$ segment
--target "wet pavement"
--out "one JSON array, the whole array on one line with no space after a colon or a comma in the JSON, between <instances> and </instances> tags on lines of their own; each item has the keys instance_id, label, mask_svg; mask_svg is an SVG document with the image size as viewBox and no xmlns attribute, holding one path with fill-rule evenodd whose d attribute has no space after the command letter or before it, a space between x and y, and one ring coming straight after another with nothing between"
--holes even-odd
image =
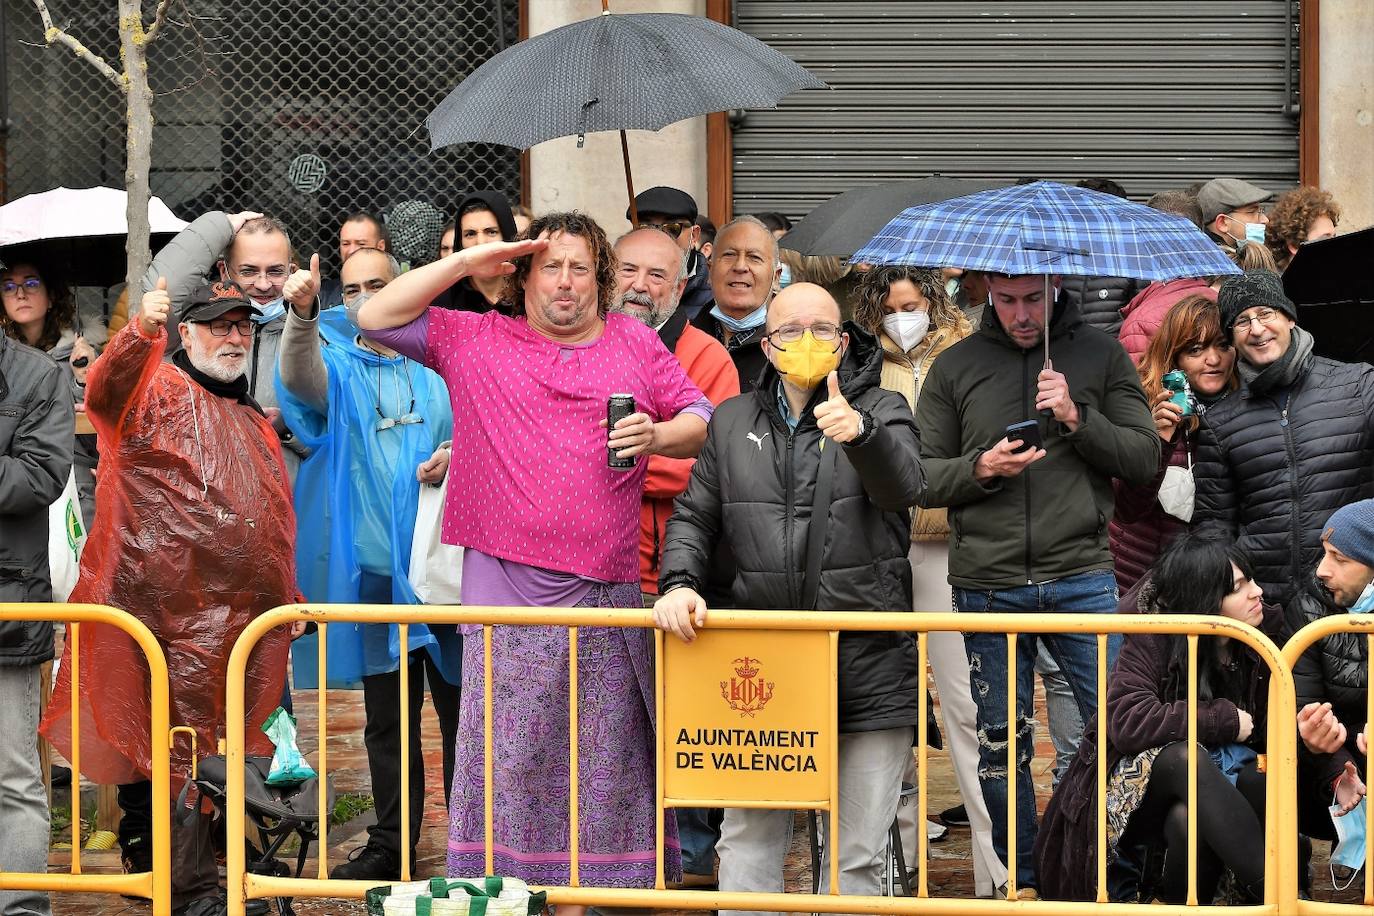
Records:
<instances>
[{"instance_id":1,"label":"wet pavement","mask_svg":"<svg viewBox=\"0 0 1374 916\"><path fill-rule=\"evenodd\" d=\"M362 691L329 691L327 699L328 762L337 793L370 792L370 783L362 737L363 717ZM447 820L442 791L442 765L437 723L427 703L421 723L428 778L425 815L415 875L426 877L444 874ZM968 828L952 828L944 841L931 844L927 876L931 896L972 897L973 881ZM149 906L110 895L67 895L53 897L53 912L59 916L135 916L149 912ZM960 802L949 758L945 751L929 751L928 810L932 816ZM809 891L811 886L809 845L804 816L800 815L785 869L785 881L788 891ZM294 697L299 724L299 745L310 761L316 760L318 718L315 692L295 692ZM341 863L352 849L366 842L366 826L373 821L370 811L329 834L329 864ZM1032 766L1041 810L1049 799L1053 752L1043 718L1037 730L1037 754ZM359 901L297 900L293 908L301 916L365 913ZM1359 902L1362 891L1360 882L1343 894L1333 895L1325 864L1326 844L1317 843L1317 899ZM119 872L118 849L104 852L82 851L83 872ZM66 871L70 853L55 850L50 860L51 871ZM315 875L318 861L312 855L304 874Z\"/></svg>"}]
</instances>

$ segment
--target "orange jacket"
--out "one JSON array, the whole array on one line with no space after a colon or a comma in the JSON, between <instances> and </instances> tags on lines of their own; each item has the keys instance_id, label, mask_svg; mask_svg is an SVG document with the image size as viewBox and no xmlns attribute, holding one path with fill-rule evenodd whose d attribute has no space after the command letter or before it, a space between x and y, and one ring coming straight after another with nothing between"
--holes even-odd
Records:
<instances>
[{"instance_id":1,"label":"orange jacket","mask_svg":"<svg viewBox=\"0 0 1374 916\"><path fill-rule=\"evenodd\" d=\"M686 489L695 459L679 459L656 455L650 457L641 509L641 537L640 546L642 591L656 594L660 555L667 519L671 514L675 497ZM688 376L715 406L740 393L739 376L731 357L723 345L708 334L685 322L683 313L677 312L665 325L660 333L667 343L676 327L682 327L672 350Z\"/></svg>"}]
</instances>

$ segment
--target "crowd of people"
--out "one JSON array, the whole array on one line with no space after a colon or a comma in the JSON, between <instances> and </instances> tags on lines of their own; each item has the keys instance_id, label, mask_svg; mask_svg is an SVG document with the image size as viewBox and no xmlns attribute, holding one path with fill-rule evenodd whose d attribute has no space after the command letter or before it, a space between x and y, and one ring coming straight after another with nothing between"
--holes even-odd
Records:
<instances>
[{"instance_id":1,"label":"crowd of people","mask_svg":"<svg viewBox=\"0 0 1374 916\"><path fill-rule=\"evenodd\" d=\"M53 264L12 263L0 272L0 600L48 602L48 509L75 470L92 531L71 600L124 608L152 629L169 659L172 720L198 736L173 752L174 783L223 736L225 670L234 640L257 614L296 601L417 605L411 553L424 487L444 487L441 541L462 548L462 601L485 606L651 608L656 626L689 643L719 607L845 611L1208 613L1251 624L1280 643L1308 621L1374 606L1374 368L1319 357L1279 276L1301 244L1333 234L1342 211L1329 194L1306 186L1279 197L1237 178L1153 196L1150 206L1188 218L1238 264L1240 274L1142 284L1134 278L1016 276L939 267L874 266L798 256L778 244L792 224L781 213L738 217L716 229L685 191L659 186L637 196L637 223L616 241L582 212L522 213L494 190L469 193L449 223L400 261L383 219L360 211L341 220L337 276L294 252L285 222L256 212L202 214L160 252L101 351L77 322L71 294ZM1317 642L1297 668L1298 721L1267 720L1268 668L1245 646L1218 636L1201 640L1198 709L1189 712L1186 640L1152 633L1107 640L1108 696L1097 696L1097 638L1081 634L1019 635L1014 722L1008 720L1008 640L1001 634L931 633L928 650L961 804L941 818L971 828L975 894L1095 900L1098 753L1107 757L1108 876L1112 900L1181 902L1187 893L1187 721L1197 716L1199 898L1255 903L1263 890L1264 738L1273 727L1298 731L1303 887L1310 890L1310 838L1336 841L1333 864L1363 862L1366 666L1363 640L1340 633ZM478 628L412 625L404 647L394 625L329 625L329 684L361 686L376 825L332 878L394 881L421 839L427 735L400 732L400 666L408 666L412 724L427 693L439 717L451 876L485 871L483 690L493 683L494 872L546 886L569 883L568 745L579 748L581 882L591 886L652 887L656 863L653 641L646 629L582 627L577 640L578 735L568 733L569 637L565 627L496 627L488 672ZM109 625L82 628L78 685L67 641L51 706L39 722L40 666L55 655L51 624L0 620L0 861L8 871L45 870L49 822L33 734L70 753L73 699L81 713L81 775L118 788L125 869L152 867L148 668L130 637ZM916 714L925 680L910 633L845 631L839 639L839 849L823 849L821 891L836 855L843 892L875 895L903 784L915 781ZM679 886L781 892L791 811L676 809L666 815L665 873ZM195 807L173 819L173 904L185 916L222 913L212 819ZM266 636L249 661L247 708L255 726L285 700L289 647L302 628ZM1041 821L1032 779L1035 674L1044 680L1057 786ZM0 914L50 912L44 894L0 891ZM1017 860L1009 862L1005 812L1015 779ZM400 741L410 741L410 798L400 798ZM609 423L611 396L632 396L633 412ZM1087 178L1081 186L1125 197L1115 181ZM271 752L266 735L250 727L248 753ZM1099 703L1105 702L1107 747L1096 747Z\"/></svg>"}]
</instances>

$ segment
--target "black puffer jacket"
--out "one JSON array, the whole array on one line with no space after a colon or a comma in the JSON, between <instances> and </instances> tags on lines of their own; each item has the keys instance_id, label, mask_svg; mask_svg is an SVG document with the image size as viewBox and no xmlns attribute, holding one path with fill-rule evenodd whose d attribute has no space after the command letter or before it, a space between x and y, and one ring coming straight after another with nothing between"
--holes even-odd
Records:
<instances>
[{"instance_id":1,"label":"black puffer jacket","mask_svg":"<svg viewBox=\"0 0 1374 916\"><path fill-rule=\"evenodd\" d=\"M822 382L792 434L778 408L778 373L769 365L757 390L730 399L717 408L686 491L678 497L666 530L659 592L684 584L700 590L718 539L727 542L738 566L731 593L736 607L755 609L794 609L802 604L806 547L823 438L815 423L813 409L827 394ZM823 610L911 612L910 523L907 508L916 502L924 486L915 421L903 396L879 387L882 358L876 339L856 326L846 323L851 345L840 367L841 392L872 426L859 445L839 446L816 605ZM842 732L856 732L915 725L921 678L917 672L914 640L906 633L844 633L839 647L839 719Z\"/></svg>"},{"instance_id":2,"label":"black puffer jacket","mask_svg":"<svg viewBox=\"0 0 1374 916\"><path fill-rule=\"evenodd\" d=\"M1077 306L1084 322L1117 337L1123 322L1121 309L1133 299L1142 287L1137 280L1123 277L1100 277L1062 276L1061 281L1061 292L1069 302Z\"/></svg>"},{"instance_id":3,"label":"black puffer jacket","mask_svg":"<svg viewBox=\"0 0 1374 916\"><path fill-rule=\"evenodd\" d=\"M74 412L71 390L62 369L49 355L17 343L0 333L0 584L0 602L46 602L52 599L48 558L48 507L62 493L72 466ZM53 631L51 622L0 621L0 667L36 665L53 659Z\"/></svg>"},{"instance_id":4,"label":"black puffer jacket","mask_svg":"<svg viewBox=\"0 0 1374 916\"><path fill-rule=\"evenodd\" d=\"M1311 703L1330 702L1338 719L1347 726L1351 746L1367 715L1367 636L1342 631L1320 639L1299 658L1293 670L1297 710ZM1314 578L1308 577L1286 608L1288 624L1294 632L1315 621L1331 615L1342 615L1348 612L1334 603L1325 588ZM1345 761L1354 759L1349 749L1342 749L1333 754L1312 754L1299 740L1299 758L1305 769L1310 768L1313 783L1326 787L1342 771ZM1355 761L1362 769L1363 761Z\"/></svg>"},{"instance_id":5,"label":"black puffer jacket","mask_svg":"<svg viewBox=\"0 0 1374 916\"><path fill-rule=\"evenodd\" d=\"M1235 539L1255 565L1256 577L1269 601L1286 605L1300 583L1321 558L1321 529L1336 508L1374 495L1374 368L1364 364L1345 364L1321 357L1311 357L1288 390L1256 394L1246 385L1209 408L1203 417L1195 463L1196 505L1193 525L1215 524Z\"/></svg>"}]
</instances>

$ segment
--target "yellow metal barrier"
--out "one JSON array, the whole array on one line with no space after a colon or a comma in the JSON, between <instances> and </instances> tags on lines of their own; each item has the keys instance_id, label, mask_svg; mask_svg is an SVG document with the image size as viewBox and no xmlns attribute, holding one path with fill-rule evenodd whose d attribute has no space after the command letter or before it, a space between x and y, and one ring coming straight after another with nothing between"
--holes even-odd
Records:
<instances>
[{"instance_id":1,"label":"yellow metal barrier","mask_svg":"<svg viewBox=\"0 0 1374 916\"><path fill-rule=\"evenodd\" d=\"M1295 668L1302 655L1322 638L1340 633L1364 634L1367 642L1366 649L1368 664L1366 685L1374 684L1374 614L1340 614L1317 620L1305 626L1290 638L1283 648L1284 663L1291 669ZM1306 914L1349 914L1374 905L1374 883L1370 876L1374 863L1374 844L1366 842L1364 869L1364 894L1362 904L1341 904L1311 901L1298 901L1293 913ZM1366 724L1374 722L1374 690L1367 690ZM1295 779L1286 793L1286 803L1296 808L1296 771ZM1365 772L1361 774L1366 786L1370 785L1370 769L1367 760ZM1353 731L1361 727L1361 723L1344 723Z\"/></svg>"},{"instance_id":2,"label":"yellow metal barrier","mask_svg":"<svg viewBox=\"0 0 1374 916\"><path fill-rule=\"evenodd\" d=\"M229 914L243 916L246 900L278 896L360 898L377 882L327 880L327 811L323 799L327 777L325 746L326 625L330 622L381 624L401 622L400 645L407 645L406 625L419 623L483 625L485 670L490 673L492 625L567 626L570 634L570 887L547 887L549 903L556 905L698 910L717 909L831 913L912 914L983 914L1029 912L1065 914L1179 914L1196 907L1196 722L1189 717L1189 905L1108 903L1106 885L1105 755L1098 755L1098 885L1096 902L1016 901L1013 871L1005 901L929 897L924 866L914 897L841 896L833 856L830 894L677 891L664 888L661 860L653 890L579 887L577 748L577 627L652 627L651 612L637 609L295 605L278 608L257 618L241 635L230 657L227 682L228 836L241 836L244 829L245 666L256 643L271 629L300 620L318 623L320 828L319 879L298 879L246 874L244 845L231 842L228 851ZM1292 670L1275 644L1256 629L1220 616L1165 615L882 613L752 611L712 611L707 629L828 632L833 653L839 631L915 631L921 670L925 671L928 632L1008 633L1009 736L1008 747L1008 860L1015 862L1016 634L1097 634L1099 712L1106 706L1108 633L1182 634L1188 636L1190 669L1189 704L1196 709L1198 636L1229 637L1249 646L1271 670L1269 721L1295 722ZM1296 728L1271 728L1268 732L1265 890L1263 905L1207 908L1209 912L1289 915L1298 910L1296 803L1291 788L1296 780ZM486 676L484 699L486 850L488 871L493 860L492 811L492 677ZM917 824L926 821L925 694L920 692ZM409 798L408 740L401 740L401 799ZM401 665L402 735L408 726L407 667ZM663 792L659 773L658 848L662 850ZM919 830L917 861L925 865L925 831ZM402 836L408 836L408 804L402 803ZM1105 715L1099 715L1099 740L1105 747ZM402 856L403 880L409 880L409 856ZM662 763L664 737L660 726L658 758ZM1326 912L1312 903L1303 912ZM658 635L660 666L664 636ZM766 807L794 806L761 802ZM664 709L655 710L661 724Z\"/></svg>"},{"instance_id":3,"label":"yellow metal barrier","mask_svg":"<svg viewBox=\"0 0 1374 916\"><path fill-rule=\"evenodd\" d=\"M95 604L0 603L0 619L68 623L67 643L70 648L71 715L72 827L71 871L67 874L37 874L0 872L0 890L26 890L53 893L117 894L151 899L153 916L168 916L171 912L170 860L169 683L164 652L152 633L138 620L122 610ZM150 674L152 789L152 826L153 872L133 874L95 875L82 873L80 831L80 671L79 653L82 623L106 624L123 630L138 644L146 659Z\"/></svg>"}]
</instances>

